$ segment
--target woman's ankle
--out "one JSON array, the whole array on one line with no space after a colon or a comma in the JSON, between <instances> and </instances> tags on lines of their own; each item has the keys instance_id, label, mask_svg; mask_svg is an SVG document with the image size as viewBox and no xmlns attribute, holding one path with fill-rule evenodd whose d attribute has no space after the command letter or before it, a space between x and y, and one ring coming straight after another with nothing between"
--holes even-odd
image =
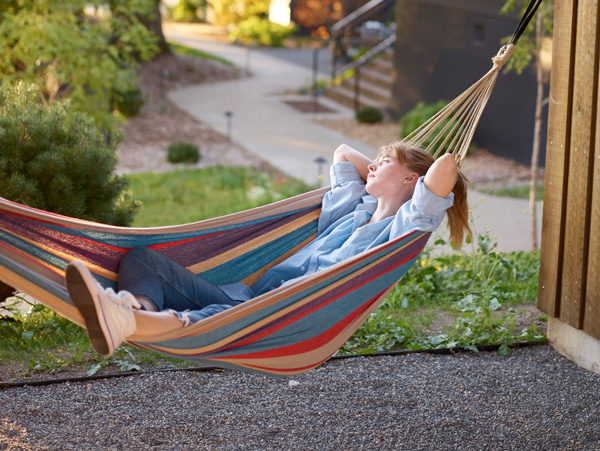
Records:
<instances>
[{"instance_id":1,"label":"woman's ankle","mask_svg":"<svg viewBox=\"0 0 600 451\"><path fill-rule=\"evenodd\" d=\"M141 295L135 295L135 297L141 305L143 310L151 312L158 312L159 310L156 304L149 297Z\"/></svg>"}]
</instances>

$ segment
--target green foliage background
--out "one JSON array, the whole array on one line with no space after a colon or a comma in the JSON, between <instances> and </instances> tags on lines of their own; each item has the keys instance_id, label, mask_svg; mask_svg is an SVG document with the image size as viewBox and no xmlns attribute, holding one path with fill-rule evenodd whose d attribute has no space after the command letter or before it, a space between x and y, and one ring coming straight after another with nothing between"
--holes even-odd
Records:
<instances>
[{"instance_id":1,"label":"green foliage background","mask_svg":"<svg viewBox=\"0 0 600 451\"><path fill-rule=\"evenodd\" d=\"M70 98L74 110L86 113L93 118L96 124L107 129L114 129L120 118L119 110L115 108L115 100L120 93L126 93L137 87L136 68L139 60L150 60L158 50L156 37L144 25L142 20L154 12L155 0L3 0L0 6L0 75L4 86L23 81L37 85L42 101L47 105L52 105L60 98Z\"/></svg>"}]
</instances>

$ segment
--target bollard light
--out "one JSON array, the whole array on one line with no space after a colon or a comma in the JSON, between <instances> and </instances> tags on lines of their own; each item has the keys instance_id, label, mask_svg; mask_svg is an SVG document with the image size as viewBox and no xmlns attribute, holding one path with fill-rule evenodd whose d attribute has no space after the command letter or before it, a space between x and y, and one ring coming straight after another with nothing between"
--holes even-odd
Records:
<instances>
[{"instance_id":1,"label":"bollard light","mask_svg":"<svg viewBox=\"0 0 600 451\"><path fill-rule=\"evenodd\" d=\"M317 165L318 169L318 186L322 188L323 174L323 164L327 163L326 159L322 157L318 157L313 161L318 164Z\"/></svg>"},{"instance_id":2,"label":"bollard light","mask_svg":"<svg viewBox=\"0 0 600 451\"><path fill-rule=\"evenodd\" d=\"M232 120L233 112L231 111L226 111L225 114L226 118L226 122L227 138L231 140L232 134Z\"/></svg>"}]
</instances>

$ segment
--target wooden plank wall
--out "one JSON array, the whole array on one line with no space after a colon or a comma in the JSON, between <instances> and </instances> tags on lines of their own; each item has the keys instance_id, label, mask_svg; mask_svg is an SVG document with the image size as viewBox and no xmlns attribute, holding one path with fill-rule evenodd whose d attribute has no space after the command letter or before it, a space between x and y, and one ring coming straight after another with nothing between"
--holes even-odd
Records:
<instances>
[{"instance_id":1,"label":"wooden plank wall","mask_svg":"<svg viewBox=\"0 0 600 451\"><path fill-rule=\"evenodd\" d=\"M538 306L544 312L572 326L600 339L600 127L598 113L600 99L598 95L599 67L599 0L562 0L555 3L553 63L551 80L547 145L545 190Z\"/></svg>"}]
</instances>

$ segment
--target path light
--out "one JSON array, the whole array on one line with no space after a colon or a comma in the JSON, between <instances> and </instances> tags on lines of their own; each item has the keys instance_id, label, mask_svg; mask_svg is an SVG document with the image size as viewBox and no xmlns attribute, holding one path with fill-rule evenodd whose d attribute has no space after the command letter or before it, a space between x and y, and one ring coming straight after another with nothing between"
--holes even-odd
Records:
<instances>
[{"instance_id":1,"label":"path light","mask_svg":"<svg viewBox=\"0 0 600 451\"><path fill-rule=\"evenodd\" d=\"M227 138L230 139L231 139L232 133L232 120L233 112L231 111L226 111L225 113L226 119L227 125L226 123L227 134Z\"/></svg>"},{"instance_id":2,"label":"path light","mask_svg":"<svg viewBox=\"0 0 600 451\"><path fill-rule=\"evenodd\" d=\"M324 157L319 157L314 160L314 161L318 166L318 186L322 188L323 176L323 166L327 161Z\"/></svg>"}]
</instances>

